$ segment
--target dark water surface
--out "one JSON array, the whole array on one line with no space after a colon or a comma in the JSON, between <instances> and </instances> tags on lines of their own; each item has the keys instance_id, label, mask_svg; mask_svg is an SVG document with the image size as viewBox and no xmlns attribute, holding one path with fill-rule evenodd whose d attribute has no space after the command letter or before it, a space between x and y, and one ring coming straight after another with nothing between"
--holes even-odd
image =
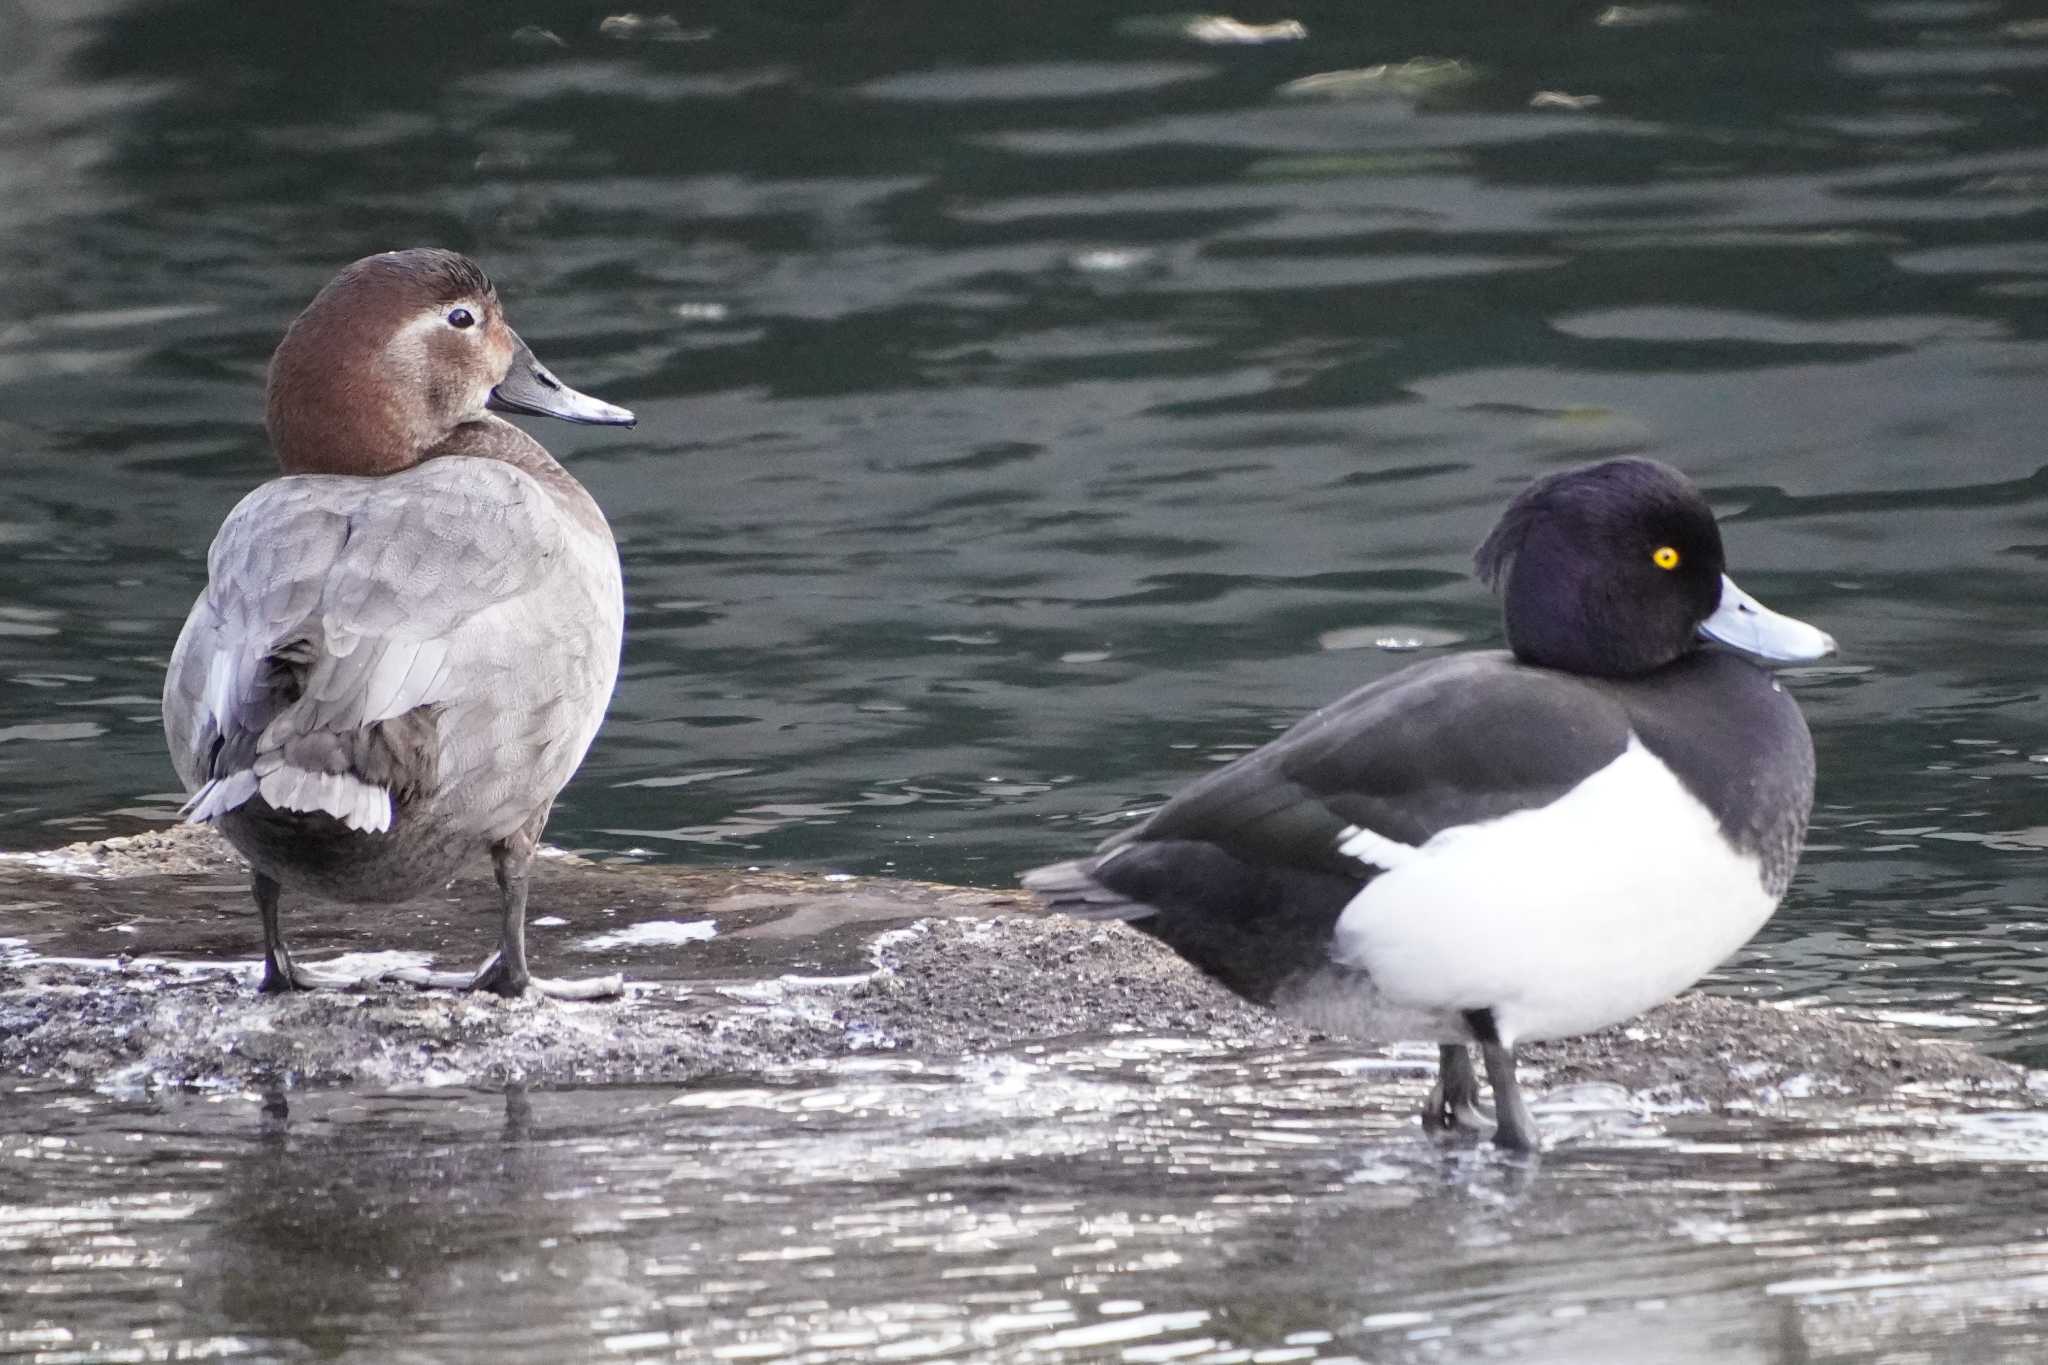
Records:
<instances>
[{"instance_id":1,"label":"dark water surface","mask_svg":"<svg viewBox=\"0 0 2048 1365\"><path fill-rule=\"evenodd\" d=\"M0 0L0 847L31 848L161 823L176 804L154 702L213 527L270 465L259 427L261 368L284 323L338 265L370 250L432 242L470 250L497 276L517 327L568 381L639 410L631 433L535 425L612 515L627 568L628 658L610 721L550 829L565 846L661 859L772 864L991 884L1076 848L1317 704L1417 658L1373 643L1491 644L1498 623L1466 560L1505 496L1534 474L1607 454L1642 451L1687 468L1712 494L1745 586L1840 638L1841 659L1789 676L1814 726L1822 776L1812 849L1783 912L1722 980L2044 1059L2048 548L2048 6L1982 2L1302 5L1239 10L1242 21L1300 20L1301 40L1205 43L1157 8L1123 4L696 3L608 24L605 5L383 3L313 6ZM630 1284L617 1335L679 1330L677 1315L811 1312L737 1297L655 1312L709 1256L862 1246L858 1229L773 1228L774 1189L826 1149L775 1162L774 1114L804 1104L801 1078L734 1109L727 1132L762 1163L712 1182L717 1198L629 1236L642 1183L673 1191L691 1162L651 1117L686 1095L609 1096L616 1124L558 1096L531 1099L530 1140L472 1150L500 1099L331 1101L305 1141L263 1138L253 1110L217 1132L182 1106L144 1116L79 1097L75 1133L49 1132L62 1198L104 1199L109 1236L175 1279L162 1231L241 1180L347 1150L320 1188L391 1238L432 1134L517 1187L508 1206L481 1185L460 1246L366 1252L433 1263L319 1308L323 1324L475 1294L474 1311L559 1266L531 1249L533 1201L616 1172L555 1208L582 1275ZM849 1216L960 1251L961 1293L931 1305L941 1335L966 1302L1004 1303L1002 1234L946 1211L959 1168L861 1177ZM1127 1294L1112 1282L1154 1252L1130 1243L1031 1272L1074 1287L1066 1318L1016 1325L1018 1342L1086 1328L1094 1290L1143 1302L1110 1318L1214 1307L1171 1273ZM1355 1187L1356 1147L1329 1135L1277 1189L1342 1187L1317 1217L1459 1199L1451 1226L1488 1238L1484 1205L1420 1179ZM1288 1274L1260 1174L1227 1216L1194 1199L1231 1254L1189 1263L1257 1286ZM213 1295L258 1294L277 1229L209 1220ZM1249 1330L1187 1332L1268 1347L1382 1311L1339 1296ZM1345 1252L1401 1313L1447 1288L1440 1264ZM912 1078L885 1072L873 1097L825 1104L837 1124L909 1112ZM1101 1241L1061 1177L1042 1214L1079 1248ZM2041 1237L2048 1207L2001 1209L1974 1247ZM819 1292L821 1331L862 1332L864 1297ZM1767 1323L1715 1359L1838 1359L1772 1344ZM368 1359L337 1326L305 1329L306 1351ZM117 1279L143 1321L157 1270ZM1766 1150L1714 1155L1735 1185ZM1117 1159L1096 1150L1080 1166L1113 1186Z\"/></svg>"}]
</instances>

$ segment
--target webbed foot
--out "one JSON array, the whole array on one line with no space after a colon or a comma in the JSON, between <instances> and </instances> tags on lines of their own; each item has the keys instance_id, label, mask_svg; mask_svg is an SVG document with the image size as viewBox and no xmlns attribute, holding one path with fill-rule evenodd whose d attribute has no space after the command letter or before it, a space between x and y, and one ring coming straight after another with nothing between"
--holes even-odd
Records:
<instances>
[{"instance_id":1,"label":"webbed foot","mask_svg":"<svg viewBox=\"0 0 2048 1365\"><path fill-rule=\"evenodd\" d=\"M400 968L385 972L382 979L400 982L422 988L467 991L485 991L507 998L516 998L530 991L555 999L572 1000L591 1000L617 997L624 994L623 978L617 974L580 980L558 980L535 977L508 969L502 954L494 953L475 973L437 972L422 968Z\"/></svg>"},{"instance_id":2,"label":"webbed foot","mask_svg":"<svg viewBox=\"0 0 2048 1365\"><path fill-rule=\"evenodd\" d=\"M296 991L345 990L357 987L377 979L377 973L362 974L328 970L296 963L280 940L265 953L263 976L258 987L260 994L282 994Z\"/></svg>"}]
</instances>

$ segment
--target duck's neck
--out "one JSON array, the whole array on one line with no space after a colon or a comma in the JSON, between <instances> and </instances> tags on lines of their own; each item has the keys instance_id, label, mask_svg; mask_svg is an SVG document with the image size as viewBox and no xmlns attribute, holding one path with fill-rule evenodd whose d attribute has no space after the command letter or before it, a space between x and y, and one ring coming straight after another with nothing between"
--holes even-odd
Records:
<instances>
[{"instance_id":1,"label":"duck's neck","mask_svg":"<svg viewBox=\"0 0 2048 1365\"><path fill-rule=\"evenodd\" d=\"M451 456L462 456L497 459L517 467L543 485L571 515L592 532L610 537L609 526L595 501L574 476L559 464L539 442L515 425L487 412L480 419L457 426L445 439L425 452L421 461Z\"/></svg>"},{"instance_id":2,"label":"duck's neck","mask_svg":"<svg viewBox=\"0 0 2048 1365\"><path fill-rule=\"evenodd\" d=\"M429 379L416 358L399 354L375 335L372 319L350 310L320 309L317 301L289 327L267 370L265 425L282 472L289 474L387 475L416 464L419 451L434 440L441 427L423 403L401 401L404 395L425 392ZM338 354L364 357L351 364L337 365L331 358Z\"/></svg>"},{"instance_id":3,"label":"duck's neck","mask_svg":"<svg viewBox=\"0 0 2048 1365\"><path fill-rule=\"evenodd\" d=\"M430 435L419 428L402 406L365 397L327 403L302 397L287 407L273 403L266 424L281 472L288 474L337 474L375 476L396 473L418 462L415 453Z\"/></svg>"}]
</instances>

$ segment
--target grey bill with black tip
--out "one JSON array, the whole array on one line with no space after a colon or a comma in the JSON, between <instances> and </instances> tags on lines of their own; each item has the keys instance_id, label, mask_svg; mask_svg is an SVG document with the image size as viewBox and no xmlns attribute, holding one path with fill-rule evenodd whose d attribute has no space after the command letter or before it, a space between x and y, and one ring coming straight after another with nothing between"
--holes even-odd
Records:
<instances>
[{"instance_id":1,"label":"grey bill with black tip","mask_svg":"<svg viewBox=\"0 0 2048 1365\"><path fill-rule=\"evenodd\" d=\"M1835 652L1836 643L1830 635L1800 620L1774 612L1743 591L1730 577L1722 576L1720 606L1699 626L1699 636L1761 660L1780 663L1812 662Z\"/></svg>"},{"instance_id":2,"label":"grey bill with black tip","mask_svg":"<svg viewBox=\"0 0 2048 1365\"><path fill-rule=\"evenodd\" d=\"M493 410L553 417L575 423L630 426L637 422L634 412L589 396L565 385L535 357L525 342L514 333L515 353L505 378L492 391L486 405Z\"/></svg>"}]
</instances>

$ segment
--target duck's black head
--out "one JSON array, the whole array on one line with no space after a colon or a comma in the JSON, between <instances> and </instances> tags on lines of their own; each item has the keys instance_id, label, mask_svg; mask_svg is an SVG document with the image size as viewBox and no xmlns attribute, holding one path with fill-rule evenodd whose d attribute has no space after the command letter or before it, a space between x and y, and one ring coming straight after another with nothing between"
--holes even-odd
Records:
<instances>
[{"instance_id":1,"label":"duck's black head","mask_svg":"<svg viewBox=\"0 0 2048 1365\"><path fill-rule=\"evenodd\" d=\"M1502 591L1507 641L1518 658L1527 663L1588 675L1626 676L1652 672L1700 646L1702 633L1771 660L1817 658L1833 649L1833 641L1813 628L1767 612L1726 579L1722 541L1712 512L1697 490L1675 469L1647 459L1625 457L1542 478L1515 497L1474 557L1481 578Z\"/></svg>"}]
</instances>

